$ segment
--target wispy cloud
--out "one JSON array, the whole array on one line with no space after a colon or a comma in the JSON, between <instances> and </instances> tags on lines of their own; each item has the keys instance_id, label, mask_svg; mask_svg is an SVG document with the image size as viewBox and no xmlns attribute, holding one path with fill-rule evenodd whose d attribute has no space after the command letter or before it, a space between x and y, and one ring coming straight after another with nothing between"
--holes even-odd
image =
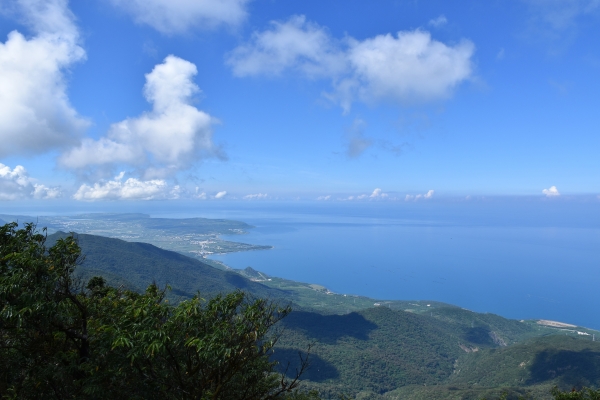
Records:
<instances>
[{"instance_id":1,"label":"wispy cloud","mask_svg":"<svg viewBox=\"0 0 600 400\"><path fill-rule=\"evenodd\" d=\"M123 9L134 17L136 22L148 25L165 34L180 34L192 30L213 29L223 25L230 26L237 26L247 18L246 5L250 0L109 0L116 6Z\"/></svg>"},{"instance_id":2,"label":"wispy cloud","mask_svg":"<svg viewBox=\"0 0 600 400\"><path fill-rule=\"evenodd\" d=\"M220 199L224 198L227 194L227 192L225 191L221 191L217 193L214 197L216 199Z\"/></svg>"},{"instance_id":3,"label":"wispy cloud","mask_svg":"<svg viewBox=\"0 0 600 400\"><path fill-rule=\"evenodd\" d=\"M345 138L346 142L346 155L351 158L356 158L363 154L373 143L373 140L365 137L364 133L364 129L366 124L363 120L359 119L355 119L352 125L348 130Z\"/></svg>"},{"instance_id":4,"label":"wispy cloud","mask_svg":"<svg viewBox=\"0 0 600 400\"><path fill-rule=\"evenodd\" d=\"M474 44L466 39L454 45L447 45L432 38L429 32L419 30L398 32L395 36L391 34L380 35L363 40L358 40L348 37L341 40L333 39L325 28L307 21L304 16L295 16L284 22L275 21L271 23L271 29L254 33L249 42L238 47L227 56L227 64L231 66L235 76L280 75L286 72L298 73L309 79L325 78L331 81L332 89L325 97L340 105L347 113L354 102L376 103L384 101L406 104L429 102L449 97L455 87L471 77L473 73L472 57L474 52Z\"/></svg>"},{"instance_id":5,"label":"wispy cloud","mask_svg":"<svg viewBox=\"0 0 600 400\"><path fill-rule=\"evenodd\" d=\"M268 194L266 193L259 193L255 194L250 194L243 196L243 199L246 200L255 200L266 199L268 198Z\"/></svg>"},{"instance_id":6,"label":"wispy cloud","mask_svg":"<svg viewBox=\"0 0 600 400\"><path fill-rule=\"evenodd\" d=\"M406 150L411 148L412 146L411 144L407 142L403 142L399 144L397 144L390 142L386 140L382 140L378 141L380 148L381 148L386 151L390 152L396 156L401 156Z\"/></svg>"},{"instance_id":7,"label":"wispy cloud","mask_svg":"<svg viewBox=\"0 0 600 400\"><path fill-rule=\"evenodd\" d=\"M539 42L543 44L551 55L557 55L562 53L575 42L576 38L584 33L586 26L594 26L600 16L600 0L523 0L529 10L529 20L523 38L534 43Z\"/></svg>"},{"instance_id":8,"label":"wispy cloud","mask_svg":"<svg viewBox=\"0 0 600 400\"><path fill-rule=\"evenodd\" d=\"M383 192L381 188L375 188L371 194L364 193L359 195L352 195L344 198L340 198L337 200L346 201L353 201L370 200L368 201L376 200L391 199L388 194Z\"/></svg>"},{"instance_id":9,"label":"wispy cloud","mask_svg":"<svg viewBox=\"0 0 600 400\"><path fill-rule=\"evenodd\" d=\"M434 28L438 28L448 23L447 18L443 15L441 15L434 19L431 19L428 23L428 25L434 27Z\"/></svg>"},{"instance_id":10,"label":"wispy cloud","mask_svg":"<svg viewBox=\"0 0 600 400\"><path fill-rule=\"evenodd\" d=\"M250 41L234 49L227 57L227 63L232 67L234 75L240 77L262 75L280 75L289 70L297 71L309 78L326 77L342 73L346 67L343 52L336 40L330 36L327 30L314 23L306 21L306 17L297 15L284 22L276 21L271 21L271 29L260 32L254 32Z\"/></svg>"},{"instance_id":11,"label":"wispy cloud","mask_svg":"<svg viewBox=\"0 0 600 400\"><path fill-rule=\"evenodd\" d=\"M551 29L561 31L573 27L579 17L593 13L597 13L600 9L600 1L596 0L524 0L529 5L535 21L545 25Z\"/></svg>"},{"instance_id":12,"label":"wispy cloud","mask_svg":"<svg viewBox=\"0 0 600 400\"><path fill-rule=\"evenodd\" d=\"M192 197L192 198L200 200L205 200L208 198L206 192L204 192L200 191L200 188L196 187L195 189L195 193Z\"/></svg>"},{"instance_id":13,"label":"wispy cloud","mask_svg":"<svg viewBox=\"0 0 600 400\"><path fill-rule=\"evenodd\" d=\"M16 12L30 27L34 34L29 40L18 31L9 32L7 41L0 44L0 145L0 157L15 155L44 153L50 150L76 144L89 125L88 121L80 116L70 103L68 98L65 71L86 57L85 51L79 44L79 33L66 0L19 0L12 4Z\"/></svg>"},{"instance_id":14,"label":"wispy cloud","mask_svg":"<svg viewBox=\"0 0 600 400\"><path fill-rule=\"evenodd\" d=\"M505 57L505 49L503 48L501 48L496 55L496 59L499 60L503 60Z\"/></svg>"},{"instance_id":15,"label":"wispy cloud","mask_svg":"<svg viewBox=\"0 0 600 400\"><path fill-rule=\"evenodd\" d=\"M571 89L573 85L570 81L564 82L559 82L552 79L551 78L548 82L551 87L555 89L558 93L562 95L566 95Z\"/></svg>"}]
</instances>

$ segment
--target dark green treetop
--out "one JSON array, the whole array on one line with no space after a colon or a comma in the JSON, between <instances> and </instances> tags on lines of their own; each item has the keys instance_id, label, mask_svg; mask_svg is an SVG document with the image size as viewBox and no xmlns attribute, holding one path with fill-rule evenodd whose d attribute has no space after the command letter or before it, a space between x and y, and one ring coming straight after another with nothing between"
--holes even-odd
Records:
<instances>
[{"instance_id":1,"label":"dark green treetop","mask_svg":"<svg viewBox=\"0 0 600 400\"><path fill-rule=\"evenodd\" d=\"M289 314L290 309L264 299L255 299L240 291L218 296L206 301L197 296L176 306L170 305L164 298L165 291L152 284L141 294L107 286L102 278L94 277L85 285L75 277L74 270L83 258L76 240L70 237L60 240L49 249L45 247L45 237L30 223L20 230L15 222L0 227L0 361L0 395L4 398L34 399L43 398L70 399L252 399L305 398L298 390L299 377L307 366L306 358L293 380L274 373L275 363L268 358L278 338L276 323Z\"/></svg>"}]
</instances>

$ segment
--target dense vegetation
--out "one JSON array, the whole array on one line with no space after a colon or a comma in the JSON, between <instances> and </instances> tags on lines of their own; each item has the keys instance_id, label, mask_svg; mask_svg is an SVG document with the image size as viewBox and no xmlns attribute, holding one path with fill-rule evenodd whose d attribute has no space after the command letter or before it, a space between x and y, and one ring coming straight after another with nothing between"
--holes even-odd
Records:
<instances>
[{"instance_id":1,"label":"dense vegetation","mask_svg":"<svg viewBox=\"0 0 600 400\"><path fill-rule=\"evenodd\" d=\"M219 270L199 261L172 251L164 250L149 244L137 242L126 242L122 240L84 234L75 234L74 237L86 258L77 269L77 273L85 280L97 275L102 276L113 286L123 286L134 291L143 291L149 283L155 281L159 286L170 285L173 289L167 294L170 301L175 301L192 298L198 291L208 297L238 289L251 293L259 297L286 298L286 293L251 281L233 272ZM48 236L48 245L50 246L61 238L65 239L71 235L63 232L59 232Z\"/></svg>"},{"instance_id":2,"label":"dense vegetation","mask_svg":"<svg viewBox=\"0 0 600 400\"><path fill-rule=\"evenodd\" d=\"M275 363L268 358L279 335L272 327L291 311L263 299L252 299L242 292L236 291L204 301L196 296L175 306L169 305L156 284L151 284L143 294L107 286L103 277L93 277L85 286L72 275L81 258L80 249L73 237L60 238L50 249L45 246L45 236L35 231L35 227L29 223L21 230L12 222L0 228L0 361L0 393L3 398L115 399L265 399L302 396L293 392L298 384L298 374L288 380L274 372ZM301 361L300 374L307 363Z\"/></svg>"},{"instance_id":3,"label":"dense vegetation","mask_svg":"<svg viewBox=\"0 0 600 400\"><path fill-rule=\"evenodd\" d=\"M600 386L600 345L585 336L454 307L432 302L381 302L386 305L343 314L314 313L308 308L290 313L289 307L278 307L275 299L301 300L310 295L268 287L230 271L217 270L201 262L149 245L87 235L72 236L61 233L46 238L27 224L23 230L10 223L0 228L0 394L4 398L140 398L205 399L320 398L317 394L294 392L299 372L303 372L303 388L318 390L323 398L338 399L341 393L357 399L552 399L600 399L600 392L581 388ZM313 343L310 370L299 356L309 343ZM334 296L314 291L324 304ZM212 300L203 300L193 294L197 289ZM159 289L166 284L174 285L171 292ZM82 262L81 249L88 257Z\"/></svg>"},{"instance_id":4,"label":"dense vegetation","mask_svg":"<svg viewBox=\"0 0 600 400\"><path fill-rule=\"evenodd\" d=\"M344 391L352 396L362 391L383 393L405 385L414 384L437 384L449 377L452 372L454 360L461 351L454 339L438 329L426 318L409 313L393 311L386 308L372 308L361 312L339 315L322 315L305 312L295 312L284 321L286 332L279 344L283 349L276 349L276 355L285 351L290 354L308 340L316 342L311 368L305 376L311 383L311 387L318 388L324 396L333 398L337 392Z\"/></svg>"},{"instance_id":5,"label":"dense vegetation","mask_svg":"<svg viewBox=\"0 0 600 400\"><path fill-rule=\"evenodd\" d=\"M306 312L295 312L283 321L286 331L275 353L292 354L296 346L309 340L315 342L312 368L305 376L307 386L320 391L324 397L335 398L335 393L344 392L357 398L382 399L479 399L483 398L496 399L506 392L509 399L532 393L538 398L552 398L550 391L555 384L564 390L589 386L600 387L600 344L588 337L568 332L571 336L557 335L557 330L540 330L526 323L502 318L492 314L479 314L457 308L441 308L422 315L379 307L343 315L322 315ZM552 335L533 337L535 332Z\"/></svg>"}]
</instances>

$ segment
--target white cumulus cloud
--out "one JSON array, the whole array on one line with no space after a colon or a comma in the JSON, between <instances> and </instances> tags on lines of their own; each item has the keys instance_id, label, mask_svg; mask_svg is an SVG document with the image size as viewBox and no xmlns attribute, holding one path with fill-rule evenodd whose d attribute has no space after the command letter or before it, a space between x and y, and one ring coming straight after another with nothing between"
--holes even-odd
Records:
<instances>
[{"instance_id":1,"label":"white cumulus cloud","mask_svg":"<svg viewBox=\"0 0 600 400\"><path fill-rule=\"evenodd\" d=\"M18 31L9 32L6 42L0 44L0 124L0 156L43 153L51 149L76 144L90 122L80 117L68 100L65 73L77 62L85 59L85 50L78 44L79 36L66 0L18 0L12 4L16 13L22 18L34 33L33 37L28 38Z\"/></svg>"},{"instance_id":2,"label":"white cumulus cloud","mask_svg":"<svg viewBox=\"0 0 600 400\"><path fill-rule=\"evenodd\" d=\"M543 189L542 192L545 196L549 197L553 197L560 196L560 192L558 190L556 186L551 186L551 187L547 189Z\"/></svg>"},{"instance_id":3,"label":"white cumulus cloud","mask_svg":"<svg viewBox=\"0 0 600 400\"><path fill-rule=\"evenodd\" d=\"M383 191L379 188L376 188L369 197L373 199L380 198L384 198L388 197L388 194L381 192Z\"/></svg>"},{"instance_id":4,"label":"white cumulus cloud","mask_svg":"<svg viewBox=\"0 0 600 400\"><path fill-rule=\"evenodd\" d=\"M390 199L388 194L383 192L381 188L375 188L371 194L367 194L353 195L349 196L346 198L340 198L339 200L349 201L358 200L371 200ZM318 200L322 200L321 196ZM324 200L326 200L330 197L328 195L328 198Z\"/></svg>"},{"instance_id":5,"label":"white cumulus cloud","mask_svg":"<svg viewBox=\"0 0 600 400\"><path fill-rule=\"evenodd\" d=\"M321 196L317 197L317 200L320 201L326 201L331 199L331 195L327 195L325 196Z\"/></svg>"},{"instance_id":6,"label":"white cumulus cloud","mask_svg":"<svg viewBox=\"0 0 600 400\"><path fill-rule=\"evenodd\" d=\"M60 189L56 187L48 187L42 184L37 183L35 179L31 178L23 166L18 165L13 169L1 163L0 164L0 200L8 200L37 199L51 199L61 197L62 194Z\"/></svg>"},{"instance_id":7,"label":"white cumulus cloud","mask_svg":"<svg viewBox=\"0 0 600 400\"><path fill-rule=\"evenodd\" d=\"M456 85L473 75L471 57L474 51L473 43L465 40L454 46L448 46L432 39L428 32L417 30L416 31L400 32L395 37L390 34L382 35L362 41L352 41L348 56L354 73L338 84L336 96L344 108L349 108L351 101L357 98L367 102L372 102L386 99L403 103L427 102L448 97Z\"/></svg>"},{"instance_id":8,"label":"white cumulus cloud","mask_svg":"<svg viewBox=\"0 0 600 400\"><path fill-rule=\"evenodd\" d=\"M219 199L224 198L227 194L227 192L225 191L221 191L217 193L214 197L215 199Z\"/></svg>"},{"instance_id":9,"label":"white cumulus cloud","mask_svg":"<svg viewBox=\"0 0 600 400\"><path fill-rule=\"evenodd\" d=\"M114 5L123 9L134 17L135 21L142 24L146 24L165 34L174 34L183 33L191 29L212 29L222 25L236 26L247 17L246 5L250 0L110 0Z\"/></svg>"},{"instance_id":10,"label":"white cumulus cloud","mask_svg":"<svg viewBox=\"0 0 600 400\"><path fill-rule=\"evenodd\" d=\"M198 71L195 65L183 59L170 55L146 75L146 83L144 87L144 96L153 106L152 111L147 112L136 118L130 118L112 125L106 137L96 140L86 139L77 147L63 154L60 160L61 165L76 169L88 167L124 164L131 165L144 170L144 179L163 178L181 169L186 168L203 156L220 156L219 149L214 146L212 139L212 127L217 121L208 114L191 105L193 95L200 90L192 80Z\"/></svg>"},{"instance_id":11,"label":"white cumulus cloud","mask_svg":"<svg viewBox=\"0 0 600 400\"><path fill-rule=\"evenodd\" d=\"M407 194L405 198L405 201L415 201L423 199L430 199L432 198L434 194L434 190L429 190L428 192L424 194L410 195Z\"/></svg>"},{"instance_id":12,"label":"white cumulus cloud","mask_svg":"<svg viewBox=\"0 0 600 400\"><path fill-rule=\"evenodd\" d=\"M250 194L243 196L243 199L248 200L266 199L268 196L268 194L266 193L258 193L256 194Z\"/></svg>"},{"instance_id":13,"label":"white cumulus cloud","mask_svg":"<svg viewBox=\"0 0 600 400\"><path fill-rule=\"evenodd\" d=\"M324 28L306 21L305 16L295 16L284 22L272 22L271 29L254 33L251 40L233 50L226 59L236 76L276 75L287 71L296 72L309 78L328 78L332 84L332 91L325 96L342 106L347 112L355 100L370 103L390 101L402 104L425 102L448 98L456 86L472 76L474 44L466 39L454 45L447 45L432 38L429 32L419 30L399 32L395 35L387 34L361 40L357 40L349 37L342 40L333 39Z\"/></svg>"},{"instance_id":14,"label":"white cumulus cloud","mask_svg":"<svg viewBox=\"0 0 600 400\"><path fill-rule=\"evenodd\" d=\"M144 181L133 178L124 179L124 172L122 172L112 180L98 182L92 185L82 184L72 198L85 201L106 200L146 200L166 198L178 192L178 187L173 188L169 188L166 181L157 179Z\"/></svg>"}]
</instances>

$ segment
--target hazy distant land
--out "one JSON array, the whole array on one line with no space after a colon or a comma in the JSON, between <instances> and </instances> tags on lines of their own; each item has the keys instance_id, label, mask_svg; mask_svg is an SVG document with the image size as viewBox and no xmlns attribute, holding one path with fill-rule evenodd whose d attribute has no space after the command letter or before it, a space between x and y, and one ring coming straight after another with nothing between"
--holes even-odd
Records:
<instances>
[{"instance_id":1,"label":"hazy distant land","mask_svg":"<svg viewBox=\"0 0 600 400\"><path fill-rule=\"evenodd\" d=\"M115 213L91 213L71 216L46 216L36 217L21 215L14 215L0 214L0 220L24 222L35 222L39 228L47 227L49 233L60 231L96 235L121 239L126 241L149 243L161 248L178 252L185 255L202 259L209 254L220 254L243 251L271 249L271 246L254 245L223 240L218 237L223 234L234 235L244 235L252 226L243 222L221 219L191 218L176 219L164 218L153 218L146 214L138 213L121 214ZM213 262L217 267L222 264Z\"/></svg>"}]
</instances>

